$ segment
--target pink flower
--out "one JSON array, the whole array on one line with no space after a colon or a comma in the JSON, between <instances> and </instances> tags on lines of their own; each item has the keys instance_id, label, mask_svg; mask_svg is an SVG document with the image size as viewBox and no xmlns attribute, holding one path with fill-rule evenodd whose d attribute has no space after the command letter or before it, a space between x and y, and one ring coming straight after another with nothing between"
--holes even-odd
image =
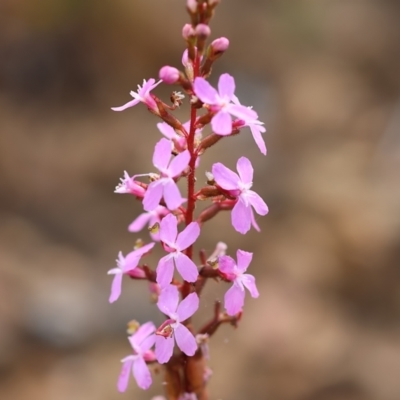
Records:
<instances>
[{"instance_id":1,"label":"pink flower","mask_svg":"<svg viewBox=\"0 0 400 400\"><path fill-rule=\"evenodd\" d=\"M124 177L120 179L121 183L119 183L116 187L114 191L114 193L118 193L123 194L127 193L132 194L138 197L143 197L145 193L145 189L138 184L134 179L137 175L130 177L128 173L124 170Z\"/></svg>"},{"instance_id":2,"label":"pink flower","mask_svg":"<svg viewBox=\"0 0 400 400\"><path fill-rule=\"evenodd\" d=\"M195 338L188 328L181 323L193 315L197 310L199 306L199 299L196 293L190 293L178 306L179 297L178 289L174 285L170 285L161 291L157 305L160 310L171 319L166 320L156 332L155 353L157 359L159 363L164 363L168 362L172 355L174 346L174 336L180 350L189 356L193 356L196 351L197 347Z\"/></svg>"},{"instance_id":3,"label":"pink flower","mask_svg":"<svg viewBox=\"0 0 400 400\"><path fill-rule=\"evenodd\" d=\"M160 69L159 73L159 77L164 83L169 84L173 84L179 81L180 77L180 72L177 68L169 66L165 66Z\"/></svg>"},{"instance_id":4,"label":"pink flower","mask_svg":"<svg viewBox=\"0 0 400 400\"><path fill-rule=\"evenodd\" d=\"M157 127L162 134L167 138L173 142L178 151L184 150L187 146L186 139L185 137L178 134L176 132L171 126L164 122L159 122L161 123L157 123ZM188 131L188 123L184 124L183 123L184 128Z\"/></svg>"},{"instance_id":5,"label":"pink flower","mask_svg":"<svg viewBox=\"0 0 400 400\"><path fill-rule=\"evenodd\" d=\"M235 85L234 78L228 74L222 74L219 79L218 86L218 91L213 88L204 78L198 77L194 80L194 91L197 97L204 103L210 106L210 110L215 113L211 121L212 128L215 133L221 135L229 135L232 131L232 115L246 122L257 120L258 117L255 111L247 107L233 102L236 97L234 94L235 90Z\"/></svg>"},{"instance_id":6,"label":"pink flower","mask_svg":"<svg viewBox=\"0 0 400 400\"><path fill-rule=\"evenodd\" d=\"M261 134L266 132L266 129L262 126L265 124L257 119L254 120L247 120L245 121L241 120L237 120L234 122L239 123L238 127L247 126L249 127L253 137L258 147L262 154L266 155L267 151L264 140ZM235 104L240 105L239 99L235 96L233 96L232 101Z\"/></svg>"},{"instance_id":7,"label":"pink flower","mask_svg":"<svg viewBox=\"0 0 400 400\"><path fill-rule=\"evenodd\" d=\"M187 143L185 137L178 134L171 126L164 122L157 123L157 127L162 134L173 142L177 151L181 151L187 148ZM202 129L195 129L195 143L201 142L202 137ZM190 121L188 121L183 124L183 127L187 133L190 129ZM198 157L196 161L200 159ZM198 166L196 163L196 169Z\"/></svg>"},{"instance_id":8,"label":"pink flower","mask_svg":"<svg viewBox=\"0 0 400 400\"><path fill-rule=\"evenodd\" d=\"M253 170L251 162L245 157L241 157L237 163L237 170L239 174L237 174L220 163L215 163L212 168L212 172L216 183L223 189L227 191L232 195L239 197L232 211L231 218L233 227L239 232L243 234L249 231L251 224L255 222L251 207L253 207L257 214L265 216L268 212L268 207L260 196L249 188L252 188ZM255 225L257 230L257 223Z\"/></svg>"},{"instance_id":9,"label":"pink flower","mask_svg":"<svg viewBox=\"0 0 400 400\"><path fill-rule=\"evenodd\" d=\"M171 214L169 214L163 218L160 224L160 240L163 242L165 250L169 252L169 254L160 259L157 268L157 282L163 289L171 283L175 265L179 273L186 282L195 282L198 276L198 269L192 260L182 252L196 241L200 233L200 228L197 222L190 223L179 235L177 229L178 222L177 218Z\"/></svg>"},{"instance_id":10,"label":"pink flower","mask_svg":"<svg viewBox=\"0 0 400 400\"><path fill-rule=\"evenodd\" d=\"M254 276L249 274L244 273L247 269L252 259L252 253L241 250L237 250L237 265L231 257L225 256L220 257L219 262L219 269L223 274L225 278L233 282L232 286L226 293L224 299L225 307L227 314L232 316L235 315L241 311L244 304L245 292L245 288L249 289L250 294L253 298L257 298L259 295L255 282Z\"/></svg>"},{"instance_id":11,"label":"pink flower","mask_svg":"<svg viewBox=\"0 0 400 400\"><path fill-rule=\"evenodd\" d=\"M155 357L154 352L149 349L155 344L155 334L154 336L155 327L152 322L147 322L139 327L139 328L133 335L128 337L128 339L133 349L134 354L128 356L121 360L123 363L117 386L120 392L124 392L127 388L130 372L131 370L138 385L141 389L148 389L152 383L152 378L148 367L145 361L154 361Z\"/></svg>"},{"instance_id":12,"label":"pink flower","mask_svg":"<svg viewBox=\"0 0 400 400\"><path fill-rule=\"evenodd\" d=\"M160 223L162 217L168 214L169 212L166 208L162 206L158 206L154 211L146 212L141 214L129 225L128 230L131 232L138 232L143 229L143 228L147 223L150 230L156 223ZM150 232L151 237L155 241L159 241L159 232L155 233Z\"/></svg>"},{"instance_id":13,"label":"pink flower","mask_svg":"<svg viewBox=\"0 0 400 400\"><path fill-rule=\"evenodd\" d=\"M113 107L112 110L115 111L122 111L126 109L134 106L141 102L145 103L148 108L158 113L157 105L150 93L151 91L161 83L161 80L155 83L155 79L152 78L147 81L143 79L143 86L138 85L138 92L131 91L130 94L134 99L130 101L122 106L118 107Z\"/></svg>"},{"instance_id":14,"label":"pink flower","mask_svg":"<svg viewBox=\"0 0 400 400\"><path fill-rule=\"evenodd\" d=\"M109 302L112 303L116 301L119 297L121 293L122 278L123 274L133 273L132 272L137 266L139 262L141 257L146 253L152 249L155 243L151 243L131 252L125 257L123 257L122 252L119 252L117 262L117 267L110 270L108 272L109 275L114 275L114 277L111 288L111 293L109 298Z\"/></svg>"},{"instance_id":15,"label":"pink flower","mask_svg":"<svg viewBox=\"0 0 400 400\"><path fill-rule=\"evenodd\" d=\"M150 183L144 196L143 201L143 206L146 211L153 211L159 204L163 196L164 200L169 210L175 210L186 200L181 197L179 189L174 179L176 177L180 175L188 165L190 160L190 154L188 150L186 150L179 154L170 162L172 147L172 143L167 139L163 138L156 144L154 153L153 154L153 165L160 171L162 176L161 178Z\"/></svg>"}]
</instances>

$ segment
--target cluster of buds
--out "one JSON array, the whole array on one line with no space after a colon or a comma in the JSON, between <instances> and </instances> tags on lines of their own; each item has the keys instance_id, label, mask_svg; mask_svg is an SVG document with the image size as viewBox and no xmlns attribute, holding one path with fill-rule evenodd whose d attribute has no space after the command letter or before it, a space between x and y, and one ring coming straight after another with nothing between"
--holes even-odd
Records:
<instances>
[{"instance_id":1,"label":"cluster of buds","mask_svg":"<svg viewBox=\"0 0 400 400\"><path fill-rule=\"evenodd\" d=\"M221 324L230 324L236 327L242 315L246 288L253 299L259 296L254 276L246 273L252 259L252 253L242 250L237 250L235 259L226 254L228 246L222 242L217 244L214 252L208 255L201 249L197 263L194 258L194 245L201 233L202 226L221 211L230 210L233 229L244 235L253 227L259 232L254 213L265 216L269 210L262 198L252 190L253 168L249 159L243 156L238 159L235 172L219 162L213 163L202 188L196 190L196 171L201 155L220 140L240 133L248 126L261 153L267 154L262 134L266 131L253 108L242 105L235 94L235 80L227 73L220 75L217 91L205 80L210 76L213 64L229 47L229 40L223 37L214 40L207 47L207 40L211 33L209 24L219 0L187 0L186 7L192 23L184 25L182 32L186 45L182 58L183 70L168 65L160 68L158 81L152 78L130 93L134 100L112 110L122 111L141 103L162 121L156 125L163 137L155 145L152 161L156 171L132 176L126 172L114 192L130 194L141 201L144 211L129 226L129 232L139 232L147 225L151 241L147 244L138 239L133 251L126 255L119 253L116 267L107 272L113 277L109 302L115 302L120 296L123 276L149 282L149 290L165 320L158 328L151 321L140 325L134 321L129 324L128 337L133 352L122 360L123 366L118 382L118 391L126 391L131 370L139 388L148 389L152 383L152 371L160 371L158 364L163 364L166 396L168 400L206 400L208 396L206 386L211 373L205 362L209 358L208 341ZM216 300L213 317L196 330L191 319L198 309L203 288L209 278L231 284L224 297L224 306ZM183 92L173 91L170 98L171 104L166 103L151 92L161 83L179 86ZM190 116L187 122L181 122L172 113L184 100L185 96L190 100ZM157 243L164 254L154 269L141 260L153 250ZM197 201L211 201L209 205L195 216L195 210ZM187 192L183 197L177 184L180 179L187 179ZM204 137L203 128L209 124L212 132Z\"/></svg>"}]
</instances>

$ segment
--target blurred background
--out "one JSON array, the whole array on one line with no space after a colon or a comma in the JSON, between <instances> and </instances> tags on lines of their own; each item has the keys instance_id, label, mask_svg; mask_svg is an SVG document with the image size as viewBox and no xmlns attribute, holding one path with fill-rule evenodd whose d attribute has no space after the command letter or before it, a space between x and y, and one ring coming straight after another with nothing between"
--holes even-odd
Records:
<instances>
[{"instance_id":1,"label":"blurred background","mask_svg":"<svg viewBox=\"0 0 400 400\"><path fill-rule=\"evenodd\" d=\"M258 219L262 232L252 231L244 237L232 230L228 212L204 227L200 243L209 253L220 239L227 243L232 256L238 247L255 253L250 271L256 276L261 295L258 300L247 298L244 317L237 331L226 325L212 338L210 367L215 371L210 382L210 400L236 400L398 400L400 396L400 44L400 2L392 1L350 0L346 1L222 0L212 24L212 37L227 36L232 45L216 66L210 82L215 83L220 73L227 72L235 76L238 95L244 105L253 105L266 125L267 158L260 154L248 130L219 143L201 158L201 171L210 170L212 163L219 160L233 169L239 155L250 157L256 169L254 188L270 206L270 215ZM111 279L107 274L120 250L128 252L139 235L127 232L127 226L141 211L139 201L112 193L125 169L131 174L152 171L151 158L155 142L160 138L153 118L142 105L118 114L109 109L125 103L143 78L156 77L161 66L167 64L179 67L184 44L180 30L187 21L183 0L57 0L0 0L0 400L79 400L148 399L162 392L162 376L156 374L150 392L138 391L133 380L124 396L115 391L121 359L131 351L124 332L130 319L161 321L155 306L150 303L146 283L124 282L123 295L116 304L108 304ZM221 298L227 287L210 282L201 305L201 318L210 318L214 298ZM171 87L159 87L155 93L167 100ZM148 260L153 266L162 253L158 249ZM184 106L176 115L186 120L187 110Z\"/></svg>"}]
</instances>

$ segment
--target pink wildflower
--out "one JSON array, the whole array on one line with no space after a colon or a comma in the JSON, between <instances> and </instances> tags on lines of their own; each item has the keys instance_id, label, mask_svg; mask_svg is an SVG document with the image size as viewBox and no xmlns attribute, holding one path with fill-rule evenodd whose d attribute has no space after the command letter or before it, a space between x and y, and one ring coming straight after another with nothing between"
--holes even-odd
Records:
<instances>
[{"instance_id":1,"label":"pink wildflower","mask_svg":"<svg viewBox=\"0 0 400 400\"><path fill-rule=\"evenodd\" d=\"M117 267L110 270L108 272L109 275L114 275L114 277L111 288L111 293L109 298L109 302L112 303L116 301L119 297L121 293L122 278L123 274L127 274L133 271L137 266L139 262L141 257L146 253L152 249L155 243L151 243L131 252L125 257L123 257L122 252L119 252L117 262Z\"/></svg>"},{"instance_id":2,"label":"pink wildflower","mask_svg":"<svg viewBox=\"0 0 400 400\"><path fill-rule=\"evenodd\" d=\"M232 286L226 293L224 299L225 307L227 314L232 316L235 315L241 311L244 304L245 292L245 288L249 289L250 294L253 298L257 298L259 295L255 282L254 276L249 274L244 273L247 269L252 259L253 254L242 250L237 250L237 263L230 256L222 256L219 260L219 269L223 274L225 278L233 282Z\"/></svg>"},{"instance_id":3,"label":"pink wildflower","mask_svg":"<svg viewBox=\"0 0 400 400\"><path fill-rule=\"evenodd\" d=\"M159 73L159 77L164 83L169 84L173 84L179 81L180 77L180 72L177 68L169 66L165 66L160 69Z\"/></svg>"},{"instance_id":4,"label":"pink wildflower","mask_svg":"<svg viewBox=\"0 0 400 400\"><path fill-rule=\"evenodd\" d=\"M200 233L200 228L197 222L190 223L179 235L177 229L178 222L177 218L171 214L169 214L163 218L160 224L160 240L163 242L165 250L169 252L169 254L160 259L157 268L157 283L163 288L169 285L173 279L174 265L175 265L179 273L186 282L195 282L198 276L198 269L192 260L186 255L182 251L192 245L197 239Z\"/></svg>"},{"instance_id":5,"label":"pink wildflower","mask_svg":"<svg viewBox=\"0 0 400 400\"><path fill-rule=\"evenodd\" d=\"M233 102L236 97L234 94L235 88L235 82L233 77L228 74L222 74L219 79L218 86L218 91L213 88L204 78L198 77L194 80L194 91L197 97L204 103L210 106L210 110L215 113L211 121L212 128L215 133L221 135L229 135L232 131L232 115L244 121L252 121L257 120L258 117L255 111L247 107Z\"/></svg>"},{"instance_id":6,"label":"pink wildflower","mask_svg":"<svg viewBox=\"0 0 400 400\"><path fill-rule=\"evenodd\" d=\"M167 139L163 138L156 144L154 153L153 154L153 165L160 171L162 176L161 178L150 183L144 196L143 205L145 211L153 211L159 204L163 196L164 200L169 210L175 210L185 201L181 196L179 189L174 179L174 178L179 176L188 165L190 160L190 154L188 150L186 150L179 154L170 162L172 147L172 143Z\"/></svg>"},{"instance_id":7,"label":"pink wildflower","mask_svg":"<svg viewBox=\"0 0 400 400\"><path fill-rule=\"evenodd\" d=\"M166 320L156 332L155 353L157 359L159 363L167 363L173 354L174 342L174 336L179 348L188 356L193 356L196 351L197 347L195 338L188 328L181 323L193 315L197 310L199 306L199 299L196 293L190 293L178 306L179 300L179 294L176 286L170 285L161 291L157 305L160 310L171 319Z\"/></svg>"},{"instance_id":8,"label":"pink wildflower","mask_svg":"<svg viewBox=\"0 0 400 400\"><path fill-rule=\"evenodd\" d=\"M166 208L162 206L158 206L154 211L146 212L141 214L129 225L128 230L131 232L138 232L143 229L146 224L148 224L149 229L155 225L156 223L160 223L162 217L168 214L169 212ZM159 232L155 233L150 232L151 237L155 241L159 241Z\"/></svg>"},{"instance_id":9,"label":"pink wildflower","mask_svg":"<svg viewBox=\"0 0 400 400\"><path fill-rule=\"evenodd\" d=\"M124 177L119 179L121 182L117 185L114 191L116 193L125 194L127 193L132 194L138 197L143 197L145 193L145 189L138 184L135 180L136 175L132 177L130 177L128 173L124 170Z\"/></svg>"},{"instance_id":10,"label":"pink wildflower","mask_svg":"<svg viewBox=\"0 0 400 400\"><path fill-rule=\"evenodd\" d=\"M138 85L138 92L131 91L130 94L134 99L130 101L122 106L116 107L112 107L112 111L122 111L126 109L134 106L141 102L145 103L148 108L154 112L158 113L157 105L150 93L151 91L161 83L161 80L155 83L155 79L152 78L147 81L143 79L143 86Z\"/></svg>"},{"instance_id":11,"label":"pink wildflower","mask_svg":"<svg viewBox=\"0 0 400 400\"><path fill-rule=\"evenodd\" d=\"M237 163L237 170L239 174L237 174L220 163L215 163L212 168L212 172L216 183L223 189L227 191L232 195L239 198L232 211L231 218L233 227L239 232L243 234L249 231L251 225L254 220L251 207L260 215L266 215L268 212L268 207L260 196L249 188L252 188L253 170L251 162L245 157L241 157Z\"/></svg>"},{"instance_id":12,"label":"pink wildflower","mask_svg":"<svg viewBox=\"0 0 400 400\"><path fill-rule=\"evenodd\" d=\"M123 363L117 386L120 392L124 392L127 388L130 372L131 370L138 385L141 389L148 389L152 383L152 378L148 367L145 361L154 361L155 357L154 352L149 349L155 344L155 334L154 336L155 327L152 322L147 322L139 327L139 329L132 335L128 337L128 339L133 349L134 354L128 356L121 360Z\"/></svg>"},{"instance_id":13,"label":"pink wildflower","mask_svg":"<svg viewBox=\"0 0 400 400\"><path fill-rule=\"evenodd\" d=\"M253 120L236 120L235 123L238 123L238 127L248 126L252 134L253 138L262 154L265 155L267 154L267 151L264 140L261 134L266 132L266 129L262 126L265 124L257 119ZM233 96L232 102L240 106L240 102L237 96Z\"/></svg>"}]
</instances>

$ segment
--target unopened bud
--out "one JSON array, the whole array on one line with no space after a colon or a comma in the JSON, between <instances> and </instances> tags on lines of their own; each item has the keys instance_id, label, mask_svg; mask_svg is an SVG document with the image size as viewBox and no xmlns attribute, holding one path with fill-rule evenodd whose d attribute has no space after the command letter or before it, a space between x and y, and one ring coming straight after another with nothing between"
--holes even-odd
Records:
<instances>
[{"instance_id":1,"label":"unopened bud","mask_svg":"<svg viewBox=\"0 0 400 400\"><path fill-rule=\"evenodd\" d=\"M215 39L211 44L210 46L212 49L214 53L222 53L226 51L228 49L229 45L229 40L225 37L222 37Z\"/></svg>"},{"instance_id":2,"label":"unopened bud","mask_svg":"<svg viewBox=\"0 0 400 400\"><path fill-rule=\"evenodd\" d=\"M187 0L187 1L186 5L189 12L191 13L195 13L197 10L198 5L197 0Z\"/></svg>"},{"instance_id":3,"label":"unopened bud","mask_svg":"<svg viewBox=\"0 0 400 400\"><path fill-rule=\"evenodd\" d=\"M185 24L182 30L182 35L183 37L186 41L190 39L190 38L195 36L195 32L191 24Z\"/></svg>"},{"instance_id":4,"label":"unopened bud","mask_svg":"<svg viewBox=\"0 0 400 400\"><path fill-rule=\"evenodd\" d=\"M179 81L180 75L180 71L177 69L173 67L169 66L165 66L160 69L159 73L159 77L164 83L169 84L173 84Z\"/></svg>"},{"instance_id":5,"label":"unopened bud","mask_svg":"<svg viewBox=\"0 0 400 400\"><path fill-rule=\"evenodd\" d=\"M207 171L205 173L207 181L207 184L212 185L215 183L214 177L212 173Z\"/></svg>"},{"instance_id":6,"label":"unopened bud","mask_svg":"<svg viewBox=\"0 0 400 400\"><path fill-rule=\"evenodd\" d=\"M209 35L210 37L211 31L211 30L209 26L205 24L198 24L195 29L195 34L199 39L204 40L208 38Z\"/></svg>"},{"instance_id":7,"label":"unopened bud","mask_svg":"<svg viewBox=\"0 0 400 400\"><path fill-rule=\"evenodd\" d=\"M195 31L197 37L197 41L196 43L198 52L202 55L204 50L205 44L207 39L211 33L211 30L208 25L201 23L196 26Z\"/></svg>"}]
</instances>

